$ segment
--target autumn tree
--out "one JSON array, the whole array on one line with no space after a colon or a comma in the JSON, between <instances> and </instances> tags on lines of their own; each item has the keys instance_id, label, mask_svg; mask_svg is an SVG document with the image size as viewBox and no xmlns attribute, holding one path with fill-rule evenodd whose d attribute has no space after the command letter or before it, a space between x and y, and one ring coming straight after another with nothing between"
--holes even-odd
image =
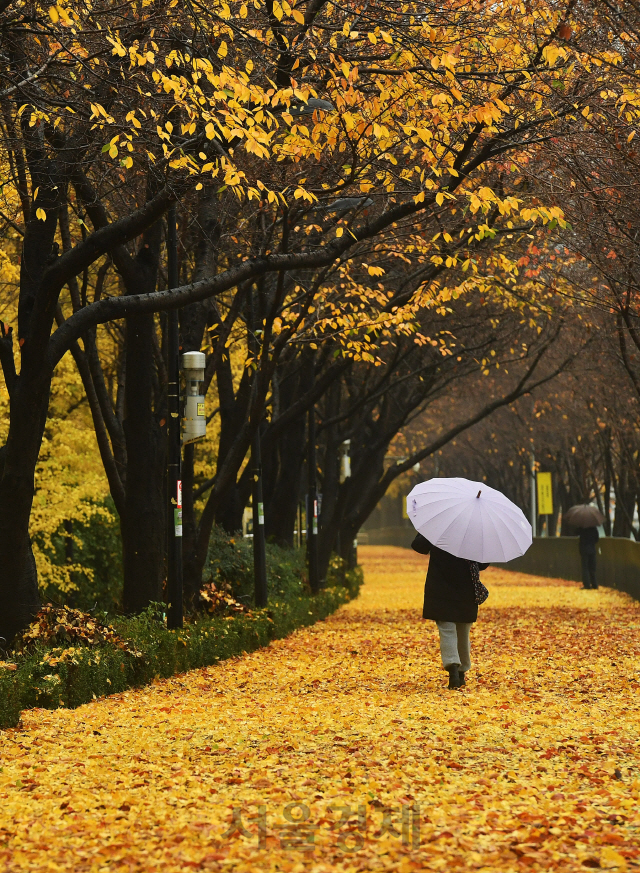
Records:
<instances>
[{"instance_id":1,"label":"autumn tree","mask_svg":"<svg viewBox=\"0 0 640 873\"><path fill-rule=\"evenodd\" d=\"M433 8L421 3L332 6L322 3L217 3L195 15L175 2L127 5L62 3L50 7L18 0L5 4L2 35L3 206L9 220L23 235L17 329L20 364L15 366L12 325L4 325L0 356L10 399L10 422L0 483L1 633L7 639L37 610L38 594L28 536L35 475L54 369L68 351L74 353L91 402L104 465L121 514L130 609L138 608L157 593L160 573L159 472L162 466L163 403L156 382L163 369L154 353L158 329L152 313L230 294L247 297L249 333L260 336L247 416L220 462L203 517L213 518L242 466L252 434L261 426L277 355L313 322L316 345L344 307L334 271L364 264L374 240L389 238L397 255L412 262L416 280L393 305L394 290L383 287L386 303L355 282L343 332L356 331L345 355L376 358L361 330L373 318L389 333L402 325L406 308L440 267L451 268L492 231L490 217L526 223L562 221L560 208L524 200L508 155L526 157L540 140L571 127L576 107L591 99L592 84L579 52L568 49L562 36L567 10L543 1L486 8L481 3ZM162 243L161 218L177 199L193 207L200 193L220 208L211 238L214 268L171 290L158 285ZM97 326L126 319L124 422L113 421L114 397L105 397L94 348L101 345ZM419 215L440 224L450 251L436 253L429 241L403 244ZM119 276L112 293L103 293L107 257ZM502 168L489 187L486 168ZM356 300L358 292L364 297L364 326ZM335 208L336 200L351 200L348 212Z\"/></svg>"},{"instance_id":2,"label":"autumn tree","mask_svg":"<svg viewBox=\"0 0 640 873\"><path fill-rule=\"evenodd\" d=\"M575 531L562 518L571 505L585 501L595 501L605 517L605 534L626 537L637 530L634 520L639 488L638 404L619 355L615 333L607 331L606 314L600 314L600 328L583 354L551 384L546 384L458 437L426 465L425 472L446 476L462 475L488 483L507 494L529 517L531 504L532 463L536 470L552 473L554 512L550 519L538 519L540 533L544 521L547 535L574 535ZM583 328L578 320L566 332L565 343L568 348L582 341ZM468 403L468 396L462 392L458 403Z\"/></svg>"}]
</instances>

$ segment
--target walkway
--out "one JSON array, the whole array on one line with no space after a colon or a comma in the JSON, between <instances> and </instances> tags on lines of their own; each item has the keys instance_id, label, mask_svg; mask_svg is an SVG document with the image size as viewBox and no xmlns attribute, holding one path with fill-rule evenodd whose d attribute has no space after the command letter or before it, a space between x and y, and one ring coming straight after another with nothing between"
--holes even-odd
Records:
<instances>
[{"instance_id":1,"label":"walkway","mask_svg":"<svg viewBox=\"0 0 640 873\"><path fill-rule=\"evenodd\" d=\"M640 605L612 591L585 592L572 583L489 570L483 577L492 593L473 632L475 668L465 692L449 692L438 664L433 626L418 619L425 560L399 548L363 547L367 583L360 599L327 621L245 657L69 711L25 713L24 729L0 733L0 869L7 871L124 871L170 873L177 871L344 871L387 870L584 871L590 867L640 871Z\"/></svg>"}]
</instances>

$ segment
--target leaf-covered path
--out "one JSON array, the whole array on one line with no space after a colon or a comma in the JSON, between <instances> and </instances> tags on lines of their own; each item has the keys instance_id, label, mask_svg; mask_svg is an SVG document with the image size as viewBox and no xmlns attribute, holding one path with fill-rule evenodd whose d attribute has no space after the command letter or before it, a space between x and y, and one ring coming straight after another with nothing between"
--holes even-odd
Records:
<instances>
[{"instance_id":1,"label":"leaf-covered path","mask_svg":"<svg viewBox=\"0 0 640 873\"><path fill-rule=\"evenodd\" d=\"M613 591L581 591L576 584L490 570L483 576L492 593L473 632L474 669L464 692L447 692L432 625L419 619L425 560L402 549L371 547L361 550L367 581L360 598L326 621L256 653L73 710L25 712L22 728L0 734L0 867L8 873L20 871L182 871L533 870L640 869L640 605Z\"/></svg>"}]
</instances>

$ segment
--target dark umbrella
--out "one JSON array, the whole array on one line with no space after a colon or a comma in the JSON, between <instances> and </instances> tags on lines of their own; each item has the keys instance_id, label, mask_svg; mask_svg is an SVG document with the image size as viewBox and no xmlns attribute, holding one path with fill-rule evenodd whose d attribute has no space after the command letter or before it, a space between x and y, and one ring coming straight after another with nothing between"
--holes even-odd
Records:
<instances>
[{"instance_id":1,"label":"dark umbrella","mask_svg":"<svg viewBox=\"0 0 640 873\"><path fill-rule=\"evenodd\" d=\"M604 522L604 517L596 506L582 504L572 506L566 513L564 517L567 523L576 528L581 528L596 527L600 525Z\"/></svg>"}]
</instances>

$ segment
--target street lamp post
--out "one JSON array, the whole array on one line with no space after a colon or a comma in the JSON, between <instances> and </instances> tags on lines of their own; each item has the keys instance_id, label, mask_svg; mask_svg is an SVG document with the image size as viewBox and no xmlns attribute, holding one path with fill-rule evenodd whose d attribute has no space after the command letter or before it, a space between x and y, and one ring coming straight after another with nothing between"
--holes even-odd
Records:
<instances>
[{"instance_id":1,"label":"street lamp post","mask_svg":"<svg viewBox=\"0 0 640 873\"><path fill-rule=\"evenodd\" d=\"M266 548L264 514L261 451L261 440L260 425L259 422L251 442L251 456L250 460L253 480L252 495L254 586L254 599L256 607L266 607L268 602L268 588L266 564ZM247 327L247 344L250 355L257 361L259 357L259 345L256 328L260 321L260 312L261 292L259 287L257 300L252 290L249 300ZM258 369L254 375L254 380L258 381Z\"/></svg>"},{"instance_id":2,"label":"street lamp post","mask_svg":"<svg viewBox=\"0 0 640 873\"><path fill-rule=\"evenodd\" d=\"M253 546L254 568L255 603L259 607L266 607L268 599L266 564L266 551L264 517L262 479L261 454L261 438L259 428L253 437L251 455L253 478Z\"/></svg>"},{"instance_id":3,"label":"street lamp post","mask_svg":"<svg viewBox=\"0 0 640 873\"><path fill-rule=\"evenodd\" d=\"M530 476L530 484L531 518L532 534L534 538L537 534L537 518L536 495L536 476L535 465L536 465L534 452L532 452L530 458L531 467Z\"/></svg>"},{"instance_id":4,"label":"street lamp post","mask_svg":"<svg viewBox=\"0 0 640 873\"><path fill-rule=\"evenodd\" d=\"M167 347L168 355L168 509L168 546L167 593L169 602L167 618L168 628L181 628L183 624L183 573L182 550L182 488L181 455L180 389L179 352L179 321L177 308L168 311ZM168 257L168 284L171 289L178 287L176 208L171 206L168 213L167 253Z\"/></svg>"},{"instance_id":5,"label":"street lamp post","mask_svg":"<svg viewBox=\"0 0 640 873\"><path fill-rule=\"evenodd\" d=\"M315 410L312 406L308 415L308 485L307 530L307 552L309 572L309 580L312 593L317 593L319 589L318 545L317 541L318 531L318 507L317 480L315 418Z\"/></svg>"},{"instance_id":6,"label":"street lamp post","mask_svg":"<svg viewBox=\"0 0 640 873\"><path fill-rule=\"evenodd\" d=\"M345 439L340 446L340 471L339 478L340 484L344 484L351 476L350 439ZM347 569L353 569L357 564L357 536L351 540L351 544L348 552ZM345 544L341 542L340 534L338 532L337 546L339 554L344 554L343 549Z\"/></svg>"}]
</instances>

